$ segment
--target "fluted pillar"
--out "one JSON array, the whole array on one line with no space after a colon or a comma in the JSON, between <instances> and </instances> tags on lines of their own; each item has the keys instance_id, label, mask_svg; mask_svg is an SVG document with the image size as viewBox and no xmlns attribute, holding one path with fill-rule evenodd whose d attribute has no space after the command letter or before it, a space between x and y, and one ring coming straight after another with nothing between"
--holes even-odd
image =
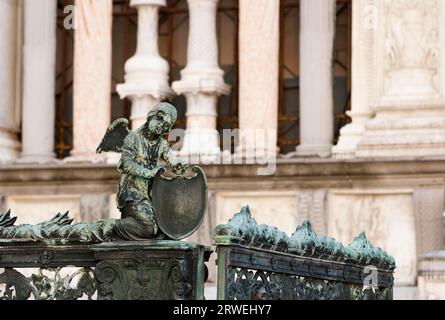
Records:
<instances>
[{"instance_id":1,"label":"fluted pillar","mask_svg":"<svg viewBox=\"0 0 445 320\"><path fill-rule=\"evenodd\" d=\"M138 9L138 24L137 47L135 55L128 60L125 65L125 83L117 85L117 90L121 98L129 98L132 102L131 117L131 121L133 129L137 128L143 124L146 120L146 116L153 106L162 100L172 96L172 91L169 86L168 81L169 67L167 61L160 56L158 46L158 22L159 8L166 5L166 0L132 0L130 5Z\"/></svg>"},{"instance_id":2,"label":"fluted pillar","mask_svg":"<svg viewBox=\"0 0 445 320\"><path fill-rule=\"evenodd\" d=\"M23 99L22 122L22 152L20 162L46 162L51 161L55 158L54 147L55 115L56 48L57 10L57 0L44 0L40 1L30 0L24 0L24 33L23 56Z\"/></svg>"},{"instance_id":3,"label":"fluted pillar","mask_svg":"<svg viewBox=\"0 0 445 320\"><path fill-rule=\"evenodd\" d=\"M70 157L65 161L76 162L84 162L97 161L102 158L96 155L95 151L101 140L110 122L111 114L111 93L112 41L112 0L76 0L76 26L74 44L73 101L73 149Z\"/></svg>"},{"instance_id":4,"label":"fluted pillar","mask_svg":"<svg viewBox=\"0 0 445 320\"><path fill-rule=\"evenodd\" d=\"M301 156L315 156L326 157L330 155L333 142L334 111L333 106L333 55L335 28L336 0L300 0L300 144L297 148L297 154Z\"/></svg>"},{"instance_id":5,"label":"fluted pillar","mask_svg":"<svg viewBox=\"0 0 445 320\"><path fill-rule=\"evenodd\" d=\"M338 144L332 149L334 157L339 159L352 158L354 157L357 146L360 141L365 130L365 124L373 116L372 105L374 97L373 90L373 81L376 81L372 71L375 69L373 47L376 41L376 28L378 20L376 5L377 0L361 0L352 2L352 46L354 49L352 52L352 77L351 110L346 113L351 117L352 122L341 129Z\"/></svg>"},{"instance_id":6,"label":"fluted pillar","mask_svg":"<svg viewBox=\"0 0 445 320\"><path fill-rule=\"evenodd\" d=\"M217 155L220 151L219 145L220 141L217 129L217 106L218 96L230 93L230 88L223 80L224 73L218 65L218 51L216 29L216 17L218 0L188 0L190 23L187 57L187 66L181 73L181 80L173 83L173 88L177 94L184 94L187 100L187 125L182 154Z\"/></svg>"},{"instance_id":7,"label":"fluted pillar","mask_svg":"<svg viewBox=\"0 0 445 320\"><path fill-rule=\"evenodd\" d=\"M18 40L17 42L18 27L19 1L15 0L0 1L0 71L0 91L2 98L0 105L0 162L15 160L18 156L20 148L20 144L18 140L18 125L15 113L15 107L17 104L16 98L18 55Z\"/></svg>"},{"instance_id":8,"label":"fluted pillar","mask_svg":"<svg viewBox=\"0 0 445 320\"><path fill-rule=\"evenodd\" d=\"M253 154L259 157L267 155L276 155L278 111L279 63L279 12L280 0L239 0L239 7L239 116L240 144L237 149L237 153L249 157Z\"/></svg>"}]
</instances>

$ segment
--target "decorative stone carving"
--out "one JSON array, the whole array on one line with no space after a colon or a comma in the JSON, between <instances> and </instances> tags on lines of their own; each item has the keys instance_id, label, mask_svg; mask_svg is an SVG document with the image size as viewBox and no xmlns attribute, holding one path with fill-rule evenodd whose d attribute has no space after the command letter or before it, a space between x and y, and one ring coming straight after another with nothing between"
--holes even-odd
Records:
<instances>
[{"instance_id":1,"label":"decorative stone carving","mask_svg":"<svg viewBox=\"0 0 445 320\"><path fill-rule=\"evenodd\" d=\"M312 223L314 228L317 232L321 234L325 234L327 229L326 208L325 209L327 191L322 189L317 190L300 190L298 193L298 217L300 223L305 220L310 220Z\"/></svg>"},{"instance_id":2,"label":"decorative stone carving","mask_svg":"<svg viewBox=\"0 0 445 320\"><path fill-rule=\"evenodd\" d=\"M393 253L397 263L395 274L396 285L411 285L415 284L417 255L416 250L416 240L415 219L413 197L413 190L389 190L356 189L352 190L331 190L328 196L328 234L342 242L350 242L356 234L364 230L371 241L382 248Z\"/></svg>"},{"instance_id":3,"label":"decorative stone carving","mask_svg":"<svg viewBox=\"0 0 445 320\"><path fill-rule=\"evenodd\" d=\"M439 39L439 8L437 0L386 0L384 9L387 21L385 27L385 74L386 80L384 93L387 98L394 97L406 100L432 98L438 97L439 92L437 82L440 44Z\"/></svg>"},{"instance_id":4,"label":"decorative stone carving","mask_svg":"<svg viewBox=\"0 0 445 320\"><path fill-rule=\"evenodd\" d=\"M445 27L440 23L445 7L443 2L435 0L420 1L416 0L368 0L354 2L353 48L357 48L353 54L352 124L342 129L338 146L333 149L336 158L371 158L390 157L435 156L445 154L445 112L444 59L445 53L442 49L444 41Z\"/></svg>"},{"instance_id":5,"label":"decorative stone carving","mask_svg":"<svg viewBox=\"0 0 445 320\"><path fill-rule=\"evenodd\" d=\"M371 81L376 82L374 94L377 98L373 106L375 117L366 123L364 133L355 153L355 157L376 158L374 157L432 156L445 154L445 92L443 84L444 72L443 45L445 29L439 22L445 9L444 3L436 0L421 1L417 0L399 0L395 1L381 0L376 3L376 12L378 20L376 27L376 41L372 48L375 61L375 68Z\"/></svg>"}]
</instances>

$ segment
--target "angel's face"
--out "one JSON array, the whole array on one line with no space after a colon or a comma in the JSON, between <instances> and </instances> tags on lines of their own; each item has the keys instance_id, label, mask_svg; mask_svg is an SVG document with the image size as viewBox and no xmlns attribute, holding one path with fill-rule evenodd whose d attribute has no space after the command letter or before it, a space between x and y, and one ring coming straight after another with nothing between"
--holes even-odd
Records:
<instances>
[{"instance_id":1,"label":"angel's face","mask_svg":"<svg viewBox=\"0 0 445 320\"><path fill-rule=\"evenodd\" d=\"M157 135L161 135L166 134L169 130L172 124L171 118L169 115L162 111L158 111L155 116L152 116L149 120L148 127L150 131L151 132Z\"/></svg>"}]
</instances>

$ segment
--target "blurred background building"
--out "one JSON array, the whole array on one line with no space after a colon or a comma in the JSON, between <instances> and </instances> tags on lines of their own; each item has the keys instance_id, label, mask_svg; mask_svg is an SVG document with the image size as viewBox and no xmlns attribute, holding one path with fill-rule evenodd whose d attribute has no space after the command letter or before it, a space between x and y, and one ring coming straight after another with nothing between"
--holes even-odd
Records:
<instances>
[{"instance_id":1,"label":"blurred background building","mask_svg":"<svg viewBox=\"0 0 445 320\"><path fill-rule=\"evenodd\" d=\"M117 185L116 156L95 155L95 150L111 121L120 117L129 118L134 129L142 124L149 109L158 101L171 101L178 108L179 116L176 127L186 129L185 152L215 155L222 150L222 129L266 129L276 131L277 165L275 173L265 176L256 174L259 164L203 164L209 183L209 204L207 218L192 240L210 244L212 228L225 222L248 203L257 222L275 225L290 235L304 219L309 219L318 233L332 236L347 244L364 229L369 239L395 256L397 264L395 298L445 299L444 212L445 198L445 1L436 0L95 0L0 0L0 210L11 209L21 223L37 223L61 211L69 211L77 221L93 221L101 218L120 217L115 205ZM235 141L228 152L237 153ZM211 282L216 279L211 267Z\"/></svg>"}]
</instances>

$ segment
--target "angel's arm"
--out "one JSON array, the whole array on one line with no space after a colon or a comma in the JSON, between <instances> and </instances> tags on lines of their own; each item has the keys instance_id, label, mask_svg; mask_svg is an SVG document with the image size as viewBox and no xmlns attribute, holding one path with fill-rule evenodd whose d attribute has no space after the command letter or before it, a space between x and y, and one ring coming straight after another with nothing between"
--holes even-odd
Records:
<instances>
[{"instance_id":1,"label":"angel's arm","mask_svg":"<svg viewBox=\"0 0 445 320\"><path fill-rule=\"evenodd\" d=\"M121 159L119 163L119 170L124 173L148 179L153 177L155 172L152 170L150 170L139 164L134 160L136 156L137 152L137 141L135 137L131 134L126 137L122 149L122 155Z\"/></svg>"},{"instance_id":2,"label":"angel's arm","mask_svg":"<svg viewBox=\"0 0 445 320\"><path fill-rule=\"evenodd\" d=\"M162 155L161 153L162 158L166 163L169 166L173 168L181 167L185 167L188 163L183 159L176 156L173 151L168 144L168 142L164 140L163 142Z\"/></svg>"}]
</instances>

